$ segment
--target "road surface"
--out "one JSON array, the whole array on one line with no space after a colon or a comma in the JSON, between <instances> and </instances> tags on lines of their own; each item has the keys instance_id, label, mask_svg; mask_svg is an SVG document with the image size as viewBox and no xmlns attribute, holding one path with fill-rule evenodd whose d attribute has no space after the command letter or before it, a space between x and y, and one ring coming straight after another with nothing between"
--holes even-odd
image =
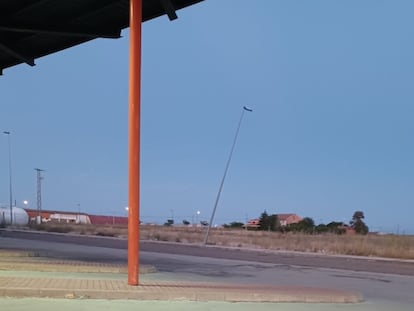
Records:
<instances>
[{"instance_id":1,"label":"road surface","mask_svg":"<svg viewBox=\"0 0 414 311\"><path fill-rule=\"evenodd\" d=\"M297 266L327 268L356 271L373 272L414 276L414 261L394 260L389 260L381 258L371 258L351 256L332 256L321 254L275 251L248 250L216 247L175 243L148 241L140 241L140 248L142 252L166 253L170 254L238 260L265 263ZM92 246L126 250L127 248L127 240L118 238L110 238L91 236L87 236L56 234L40 232L16 231L0 230L0 237L19 238L19 239L65 243L88 246ZM67 259L83 259L85 253L81 252L71 252L69 253L64 250L55 249L50 255L56 257L63 256ZM91 254L88 254L88 259L97 261L114 260L121 262L126 262L126 257L102 257L98 256L90 258Z\"/></svg>"},{"instance_id":2,"label":"road surface","mask_svg":"<svg viewBox=\"0 0 414 311\"><path fill-rule=\"evenodd\" d=\"M192 281L209 281L238 284L256 284L310 286L351 290L361 292L366 300L360 309L348 305L344 310L413 310L414 300L414 261L393 261L377 259L366 259L342 256L338 257L292 253L247 251L210 247L205 247L153 242L141 242L141 263L155 266L158 272L153 277L171 278ZM0 247L38 251L41 254L56 258L118 263L127 263L126 240L114 238L85 237L54 234L0 231Z\"/></svg>"}]
</instances>

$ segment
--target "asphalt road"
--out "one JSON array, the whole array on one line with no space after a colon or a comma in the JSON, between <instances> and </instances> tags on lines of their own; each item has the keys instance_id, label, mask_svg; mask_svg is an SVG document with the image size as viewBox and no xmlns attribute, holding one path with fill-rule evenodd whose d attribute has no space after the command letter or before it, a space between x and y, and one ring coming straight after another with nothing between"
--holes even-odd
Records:
<instances>
[{"instance_id":1,"label":"asphalt road","mask_svg":"<svg viewBox=\"0 0 414 311\"><path fill-rule=\"evenodd\" d=\"M296 266L326 268L357 271L404 275L414 276L414 261L402 261L390 260L379 258L373 258L345 256L333 256L307 253L287 252L271 252L252 250L223 248L210 246L206 247L199 245L189 245L177 243L169 243L146 241L140 241L140 249L142 252L165 253L171 254L226 259ZM127 250L127 240L125 239L103 237L56 234L50 234L42 232L12 231L4 230L0 230L0 237L5 237L61 243L69 243L79 245L102 247ZM62 250L63 255L71 257L67 259L82 259L83 254L74 253L68 254ZM105 256L94 258L89 258L96 261L115 260L115 258L108 258ZM55 253L51 256L59 256L59 250L55 250ZM117 258L118 261L125 261L125 258Z\"/></svg>"},{"instance_id":2,"label":"asphalt road","mask_svg":"<svg viewBox=\"0 0 414 311\"><path fill-rule=\"evenodd\" d=\"M141 263L155 266L158 272L145 277L189 281L209 281L238 284L310 286L348 290L361 292L366 300L361 306L339 306L337 310L413 310L414 300L414 262L407 262L328 256L278 252L274 253L269 252L247 251L210 247L192 246L167 243L141 242ZM0 230L0 248L32 250L51 257L69 260L87 260L97 262L126 263L127 252L125 239L89 237L42 233L16 232ZM307 306L306 310L313 310Z\"/></svg>"}]
</instances>

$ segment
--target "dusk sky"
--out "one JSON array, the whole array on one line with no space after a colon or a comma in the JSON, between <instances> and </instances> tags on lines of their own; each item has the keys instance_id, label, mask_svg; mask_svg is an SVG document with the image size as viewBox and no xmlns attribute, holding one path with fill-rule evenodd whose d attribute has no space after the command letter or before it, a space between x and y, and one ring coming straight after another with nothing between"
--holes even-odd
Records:
<instances>
[{"instance_id":1,"label":"dusk sky","mask_svg":"<svg viewBox=\"0 0 414 311\"><path fill-rule=\"evenodd\" d=\"M214 222L220 224L259 217L265 209L268 213L292 213L313 218L316 223L335 221L349 222L356 210L364 211L366 224L374 231L414 233L414 18L414 0L257 0L208 0L177 12L179 19L171 23L166 16L143 23L141 199L141 221L162 223L173 216L177 224L185 220L209 220L243 106L253 108L253 112L245 114ZM36 168L45 169L42 187L43 209L77 211L93 214L126 216L127 196L128 64L128 31L124 29L122 40L100 39L38 59L35 67L20 65L6 69L0 79L0 131L11 131L13 196L20 207L26 199L30 208L36 208ZM0 136L0 203L7 206L9 201L8 150L7 134Z\"/></svg>"}]
</instances>

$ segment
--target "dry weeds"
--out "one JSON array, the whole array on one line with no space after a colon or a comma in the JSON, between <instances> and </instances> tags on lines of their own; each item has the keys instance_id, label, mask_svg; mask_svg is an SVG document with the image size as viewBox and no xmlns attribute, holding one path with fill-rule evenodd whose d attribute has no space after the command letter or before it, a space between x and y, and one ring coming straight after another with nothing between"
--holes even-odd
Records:
<instances>
[{"instance_id":1,"label":"dry weeds","mask_svg":"<svg viewBox=\"0 0 414 311\"><path fill-rule=\"evenodd\" d=\"M343 235L327 234L315 235L292 233L284 233L257 231L249 231L238 229L218 229L214 228L210 232L208 243L213 245L254 249L279 250L350 255L408 259L414 259L414 236L402 235L368 235L364 236L354 235ZM183 243L201 244L204 240L206 228L196 227L173 227L150 225L140 225L140 240L165 241ZM40 229L49 231L68 232L72 234L93 235L121 237L127 237L127 228L123 226L116 226L70 225L55 224L51 229L47 225Z\"/></svg>"}]
</instances>

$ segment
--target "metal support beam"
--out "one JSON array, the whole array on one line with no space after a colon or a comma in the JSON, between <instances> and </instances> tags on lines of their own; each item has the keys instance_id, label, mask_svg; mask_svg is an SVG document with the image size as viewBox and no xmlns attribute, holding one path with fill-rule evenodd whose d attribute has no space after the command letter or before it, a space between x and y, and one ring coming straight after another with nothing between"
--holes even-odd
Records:
<instances>
[{"instance_id":1,"label":"metal support beam","mask_svg":"<svg viewBox=\"0 0 414 311\"><path fill-rule=\"evenodd\" d=\"M25 63L31 66L35 66L35 63L33 58L30 58L25 56L21 53L12 48L9 47L1 43L0 44L0 50L2 50L4 51L13 57L19 60L20 61Z\"/></svg>"},{"instance_id":2,"label":"metal support beam","mask_svg":"<svg viewBox=\"0 0 414 311\"><path fill-rule=\"evenodd\" d=\"M139 285L139 212L140 190L140 107L141 85L141 49L142 15L142 0L130 0L130 36L129 59L129 156L128 164L129 176L128 211L128 285Z\"/></svg>"},{"instance_id":3,"label":"metal support beam","mask_svg":"<svg viewBox=\"0 0 414 311\"><path fill-rule=\"evenodd\" d=\"M161 0L161 4L164 10L168 16L169 20L171 21L177 19L178 17L175 10L174 6L170 0Z\"/></svg>"},{"instance_id":4,"label":"metal support beam","mask_svg":"<svg viewBox=\"0 0 414 311\"><path fill-rule=\"evenodd\" d=\"M32 26L26 27L10 26L0 25L0 31L13 32L27 33L32 34L41 34L54 35L74 37L90 38L94 39L95 38L103 38L116 39L120 38L121 33L120 29L113 33L92 33L79 31L68 29L63 29L57 30L55 27L54 30L44 29L35 26L31 27Z\"/></svg>"},{"instance_id":5,"label":"metal support beam","mask_svg":"<svg viewBox=\"0 0 414 311\"><path fill-rule=\"evenodd\" d=\"M27 12L28 10L32 10L32 9L40 7L50 0L38 0L40 1L35 1L29 2L29 5L19 4L20 10L14 12L14 15L17 16L21 15L23 13Z\"/></svg>"}]
</instances>

